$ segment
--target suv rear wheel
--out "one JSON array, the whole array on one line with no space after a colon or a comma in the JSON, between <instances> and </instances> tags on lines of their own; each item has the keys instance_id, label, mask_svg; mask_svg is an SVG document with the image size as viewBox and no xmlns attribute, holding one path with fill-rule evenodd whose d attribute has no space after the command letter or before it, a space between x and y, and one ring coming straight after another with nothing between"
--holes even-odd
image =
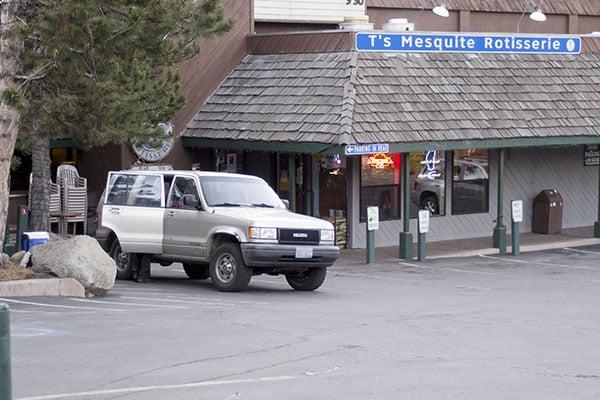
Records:
<instances>
[{"instance_id":1,"label":"suv rear wheel","mask_svg":"<svg viewBox=\"0 0 600 400\"><path fill-rule=\"evenodd\" d=\"M208 264L201 264L183 263L183 268L185 272L190 279L196 279L200 280L209 278L210 276L209 268Z\"/></svg>"},{"instance_id":2,"label":"suv rear wheel","mask_svg":"<svg viewBox=\"0 0 600 400\"><path fill-rule=\"evenodd\" d=\"M286 274L286 279L289 285L294 289L300 291L312 291L320 287L324 281L327 273L326 267L317 267L308 269L301 272L290 273Z\"/></svg>"},{"instance_id":3,"label":"suv rear wheel","mask_svg":"<svg viewBox=\"0 0 600 400\"><path fill-rule=\"evenodd\" d=\"M228 292L232 292L243 291L248 285L251 279L253 272L251 268L245 265L240 249L238 244L228 242L220 245L211 254L209 266L211 280L218 290Z\"/></svg>"},{"instance_id":4,"label":"suv rear wheel","mask_svg":"<svg viewBox=\"0 0 600 400\"><path fill-rule=\"evenodd\" d=\"M117 273L116 276L117 279L126 280L132 280L134 275L132 258L129 254L122 251L119 241L115 239L112 244L110 248L109 253L110 257L115 261Z\"/></svg>"}]
</instances>

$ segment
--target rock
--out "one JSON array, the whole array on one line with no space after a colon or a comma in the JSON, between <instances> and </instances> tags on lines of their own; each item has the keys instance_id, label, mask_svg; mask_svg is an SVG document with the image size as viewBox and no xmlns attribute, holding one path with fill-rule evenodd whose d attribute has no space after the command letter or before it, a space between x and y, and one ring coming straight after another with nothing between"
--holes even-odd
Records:
<instances>
[{"instance_id":1,"label":"rock","mask_svg":"<svg viewBox=\"0 0 600 400\"><path fill-rule=\"evenodd\" d=\"M76 236L72 238L50 242L43 245L34 246L31 250L33 269L34 273L46 273L62 278L73 278L83 285L87 293L99 296L103 295L114 286L116 274L116 266L112 258L107 255L96 240L88 236Z\"/></svg>"},{"instance_id":2,"label":"rock","mask_svg":"<svg viewBox=\"0 0 600 400\"><path fill-rule=\"evenodd\" d=\"M4 253L0 253L0 268L7 267L10 261L10 256Z\"/></svg>"},{"instance_id":3,"label":"rock","mask_svg":"<svg viewBox=\"0 0 600 400\"><path fill-rule=\"evenodd\" d=\"M20 264L22 260L26 253L25 251L19 251L12 256L10 257L10 261L14 264Z\"/></svg>"},{"instance_id":4,"label":"rock","mask_svg":"<svg viewBox=\"0 0 600 400\"><path fill-rule=\"evenodd\" d=\"M23 256L19 263L20 267L25 268L27 268L29 265L30 267L31 256L31 252L26 252Z\"/></svg>"}]
</instances>

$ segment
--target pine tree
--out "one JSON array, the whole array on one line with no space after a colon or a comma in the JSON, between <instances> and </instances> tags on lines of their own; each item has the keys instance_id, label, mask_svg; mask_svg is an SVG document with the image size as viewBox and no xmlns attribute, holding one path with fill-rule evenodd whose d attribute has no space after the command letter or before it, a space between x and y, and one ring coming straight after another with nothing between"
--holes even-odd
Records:
<instances>
[{"instance_id":1,"label":"pine tree","mask_svg":"<svg viewBox=\"0 0 600 400\"><path fill-rule=\"evenodd\" d=\"M158 127L159 123L169 121L185 102L180 83L178 64L199 52L198 39L217 35L229 30L233 22L226 17L219 0L57 0L25 0L24 24L18 32L25 42L19 95L22 99L20 135L31 137L33 144L33 174L31 228L37 230L49 230L48 206L50 169L49 142L52 137L70 137L79 148L86 149L108 143L124 143L135 140L159 139L163 133Z\"/></svg>"}]
</instances>

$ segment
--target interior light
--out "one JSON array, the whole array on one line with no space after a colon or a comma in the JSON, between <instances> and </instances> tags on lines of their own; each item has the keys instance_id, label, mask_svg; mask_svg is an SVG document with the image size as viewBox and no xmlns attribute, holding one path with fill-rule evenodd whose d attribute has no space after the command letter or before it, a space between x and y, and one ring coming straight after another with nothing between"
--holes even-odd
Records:
<instances>
[{"instance_id":1,"label":"interior light","mask_svg":"<svg viewBox=\"0 0 600 400\"><path fill-rule=\"evenodd\" d=\"M544 13L540 10L542 9L538 9L536 10L529 15L530 19L531 19L538 22L544 22L546 21L546 17Z\"/></svg>"},{"instance_id":2,"label":"interior light","mask_svg":"<svg viewBox=\"0 0 600 400\"><path fill-rule=\"evenodd\" d=\"M442 4L442 5L434 7L432 11L433 11L433 13L441 17L445 17L443 18L449 17L449 12L446 7L445 4Z\"/></svg>"}]
</instances>

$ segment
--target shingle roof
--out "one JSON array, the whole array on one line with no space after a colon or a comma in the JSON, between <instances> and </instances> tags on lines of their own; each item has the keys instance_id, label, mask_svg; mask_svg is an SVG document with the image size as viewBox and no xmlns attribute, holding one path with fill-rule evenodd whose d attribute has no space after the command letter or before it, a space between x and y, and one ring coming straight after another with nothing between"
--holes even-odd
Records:
<instances>
[{"instance_id":1,"label":"shingle roof","mask_svg":"<svg viewBox=\"0 0 600 400\"><path fill-rule=\"evenodd\" d=\"M221 86L189 124L183 136L198 138L299 143L321 143L335 145L378 142L403 143L458 140L585 136L600 137L600 55L550 56L498 54L393 54L344 52L334 53L248 56Z\"/></svg>"},{"instance_id":2,"label":"shingle roof","mask_svg":"<svg viewBox=\"0 0 600 400\"><path fill-rule=\"evenodd\" d=\"M351 52L338 53L278 55L248 56L242 62L223 83L187 127L185 136L190 136L217 139L230 139L270 141L289 141L331 143L339 141L338 137L342 121L343 109L348 107L343 100L345 88L352 72L351 63L353 56Z\"/></svg>"},{"instance_id":3,"label":"shingle roof","mask_svg":"<svg viewBox=\"0 0 600 400\"><path fill-rule=\"evenodd\" d=\"M522 0L446 0L443 1L449 10L463 10L493 12L499 12L520 13L524 10L525 2ZM541 5L544 12L549 14L600 15L600 3L596 0L545 0ZM369 0L368 7L403 8L421 9L426 2L419 0ZM533 4L527 9L531 11ZM538 0L535 5L540 3Z\"/></svg>"}]
</instances>

